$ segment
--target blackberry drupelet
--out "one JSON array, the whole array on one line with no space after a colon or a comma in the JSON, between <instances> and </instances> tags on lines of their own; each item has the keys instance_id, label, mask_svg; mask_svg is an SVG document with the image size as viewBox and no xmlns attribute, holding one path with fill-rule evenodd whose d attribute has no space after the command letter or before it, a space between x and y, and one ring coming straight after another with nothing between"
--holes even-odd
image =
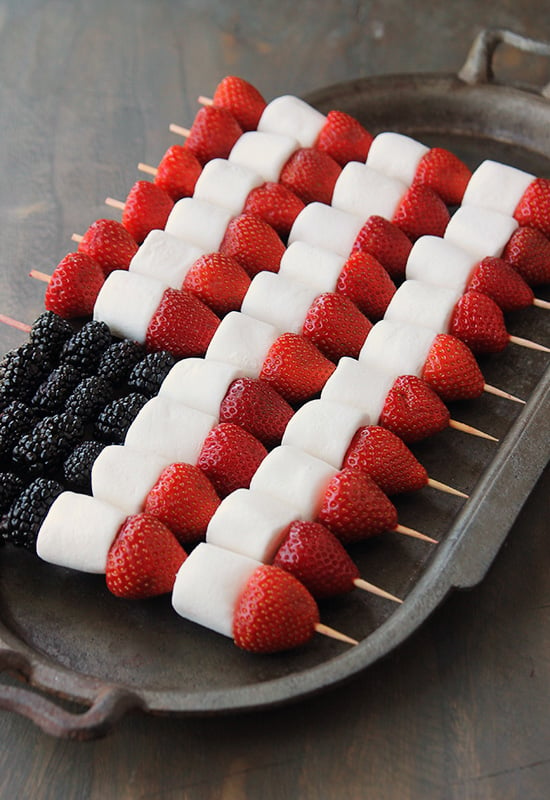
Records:
<instances>
[{"instance_id":1,"label":"blackberry drupelet","mask_svg":"<svg viewBox=\"0 0 550 800\"><path fill-rule=\"evenodd\" d=\"M6 518L3 528L3 535L6 540L16 546L26 547L27 549L34 550L36 541L40 527L47 514L50 507L54 501L64 490L63 486L56 481L39 477L30 484L18 497L12 504Z\"/></svg>"},{"instance_id":2,"label":"blackberry drupelet","mask_svg":"<svg viewBox=\"0 0 550 800\"><path fill-rule=\"evenodd\" d=\"M34 426L38 420L38 416L35 411L29 405L18 400L14 400L0 413L0 457L10 458L12 449L16 442Z\"/></svg>"},{"instance_id":3,"label":"blackberry drupelet","mask_svg":"<svg viewBox=\"0 0 550 800\"><path fill-rule=\"evenodd\" d=\"M92 320L84 324L81 329L68 340L63 347L60 354L60 362L70 364L79 368L82 374L90 375L95 372L103 352L111 344L112 338L108 327L105 323Z\"/></svg>"},{"instance_id":4,"label":"blackberry drupelet","mask_svg":"<svg viewBox=\"0 0 550 800\"><path fill-rule=\"evenodd\" d=\"M68 413L61 413L42 419L32 430L18 441L12 451L12 457L14 465L22 470L26 470L31 477L50 474L61 464L84 434L84 426L81 420Z\"/></svg>"},{"instance_id":5,"label":"blackberry drupelet","mask_svg":"<svg viewBox=\"0 0 550 800\"><path fill-rule=\"evenodd\" d=\"M0 407L3 408L15 399L26 401L30 399L37 387L43 379L51 370L51 363L46 353L40 346L27 342L18 348L7 353L0 363Z\"/></svg>"},{"instance_id":6,"label":"blackberry drupelet","mask_svg":"<svg viewBox=\"0 0 550 800\"><path fill-rule=\"evenodd\" d=\"M46 416L61 411L64 405L66 400L79 382L82 376L81 372L77 367L70 364L64 363L55 368L39 386L31 400L31 406Z\"/></svg>"},{"instance_id":7,"label":"blackberry drupelet","mask_svg":"<svg viewBox=\"0 0 550 800\"><path fill-rule=\"evenodd\" d=\"M124 383L127 379L136 363L144 357L144 349L139 343L128 339L124 339L113 343L102 354L97 370L97 374L113 384L117 384Z\"/></svg>"},{"instance_id":8,"label":"blackberry drupelet","mask_svg":"<svg viewBox=\"0 0 550 800\"><path fill-rule=\"evenodd\" d=\"M142 393L149 397L153 397L157 394L164 379L177 360L167 351L160 351L158 352L150 353L135 365L128 379L128 384L129 388Z\"/></svg>"},{"instance_id":9,"label":"blackberry drupelet","mask_svg":"<svg viewBox=\"0 0 550 800\"><path fill-rule=\"evenodd\" d=\"M91 473L93 465L96 459L105 447L105 443L92 440L87 440L78 445L68 457L63 464L63 475L67 485L75 490L91 494Z\"/></svg>"},{"instance_id":10,"label":"blackberry drupelet","mask_svg":"<svg viewBox=\"0 0 550 800\"><path fill-rule=\"evenodd\" d=\"M97 438L107 443L118 444L123 443L128 429L139 412L149 398L143 394L135 392L113 401L106 406L99 416L96 423L94 434Z\"/></svg>"},{"instance_id":11,"label":"blackberry drupelet","mask_svg":"<svg viewBox=\"0 0 550 800\"><path fill-rule=\"evenodd\" d=\"M0 475L0 513L6 513L16 498L20 495L24 488L25 484L22 478L14 473L10 472L2 472Z\"/></svg>"},{"instance_id":12,"label":"blackberry drupelet","mask_svg":"<svg viewBox=\"0 0 550 800\"><path fill-rule=\"evenodd\" d=\"M93 375L82 380L76 387L67 400L65 406L65 411L81 419L83 423L91 422L96 418L99 413L112 398L114 394L114 390L111 384L103 378L96 375Z\"/></svg>"},{"instance_id":13,"label":"blackberry drupelet","mask_svg":"<svg viewBox=\"0 0 550 800\"><path fill-rule=\"evenodd\" d=\"M74 334L74 330L68 321L51 311L45 311L37 318L33 324L29 335L30 341L34 344L39 345L48 355L53 360L57 360L61 349L65 342Z\"/></svg>"}]
</instances>

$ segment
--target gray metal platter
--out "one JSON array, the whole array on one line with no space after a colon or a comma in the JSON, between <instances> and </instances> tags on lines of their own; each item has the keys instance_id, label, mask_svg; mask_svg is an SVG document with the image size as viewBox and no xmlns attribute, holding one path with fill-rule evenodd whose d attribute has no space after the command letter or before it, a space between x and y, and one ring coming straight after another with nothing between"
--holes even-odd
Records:
<instances>
[{"instance_id":1,"label":"gray metal platter","mask_svg":"<svg viewBox=\"0 0 550 800\"><path fill-rule=\"evenodd\" d=\"M102 578L53 567L28 554L8 547L0 550L0 666L25 678L29 686L0 685L0 706L32 717L43 729L56 735L86 738L102 734L126 711L136 707L156 714L205 715L260 709L305 697L349 679L395 648L425 620L451 590L476 585L483 577L549 458L550 380L547 355L510 345L502 354L481 359L485 380L529 401L524 406L488 395L450 407L452 416L499 437L498 445L450 429L412 448L432 476L471 494L467 502L429 489L395 499L401 522L438 538L438 546L388 533L351 550L363 576L405 599L401 607L358 591L321 605L322 621L361 640L354 648L318 636L307 646L292 652L260 658L238 650L231 641L179 618L171 609L169 596L146 602L123 601L110 595ZM495 41L487 32L476 43L460 75L399 75L361 79L325 88L306 98L321 110L341 109L357 117L372 132L394 130L410 134L430 145L448 147L473 168L485 158L500 160L542 176L550 176L550 102L540 93L494 83L489 76ZM509 332L548 344L550 330L545 312L531 308L508 317ZM86 713L72 713L56 697L71 699L90 708ZM536 293L550 300L548 286ZM497 31L496 44L504 37Z\"/></svg>"}]
</instances>

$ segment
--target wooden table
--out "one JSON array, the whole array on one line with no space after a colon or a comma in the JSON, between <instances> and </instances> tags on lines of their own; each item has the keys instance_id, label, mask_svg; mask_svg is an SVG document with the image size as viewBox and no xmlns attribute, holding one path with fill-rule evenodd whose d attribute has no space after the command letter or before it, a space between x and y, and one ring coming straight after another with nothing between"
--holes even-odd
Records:
<instances>
[{"instance_id":1,"label":"wooden table","mask_svg":"<svg viewBox=\"0 0 550 800\"><path fill-rule=\"evenodd\" d=\"M403 800L410 798L453 800L543 800L550 784L549 661L548 503L550 478L548 469L532 493L484 582L474 590L451 596L420 630L390 656L344 686L298 704L264 713L213 719L155 718L135 713L123 719L106 739L84 744L49 738L24 718L0 711L0 796L7 800L29 798L201 798L270 798ZM8 0L0 9L0 156L2 227L0 242L2 312L29 322L42 310L43 286L26 277L30 267L48 272L70 248L70 235L104 214L104 196L124 197L137 176L137 162L156 163L174 139L167 131L168 122L191 123L198 93L209 93L226 73L239 74L254 82L268 98L287 92L301 94L324 85L364 75L414 71L455 71L461 66L473 36L482 26L503 26L542 39L550 39L550 20L536 0L479 3L467 0L454 7L423 0L413 7L404 3L314 3L169 2ZM496 61L502 76L519 74L540 85L550 80L549 61L505 51ZM23 333L4 327L0 330L2 352L24 341Z\"/></svg>"}]
</instances>

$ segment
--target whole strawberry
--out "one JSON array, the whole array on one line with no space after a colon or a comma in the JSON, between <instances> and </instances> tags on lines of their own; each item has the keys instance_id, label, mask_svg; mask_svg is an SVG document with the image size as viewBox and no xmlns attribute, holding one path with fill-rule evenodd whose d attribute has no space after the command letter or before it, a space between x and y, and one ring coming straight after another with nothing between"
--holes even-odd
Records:
<instances>
[{"instance_id":1,"label":"whole strawberry","mask_svg":"<svg viewBox=\"0 0 550 800\"><path fill-rule=\"evenodd\" d=\"M88 228L78 246L78 251L89 256L98 262L106 277L114 269L128 269L131 260L138 250L136 242L123 225L115 220L107 219L98 219Z\"/></svg>"},{"instance_id":2,"label":"whole strawberry","mask_svg":"<svg viewBox=\"0 0 550 800\"><path fill-rule=\"evenodd\" d=\"M515 268L529 285L534 286L550 283L550 241L545 235L535 228L527 227L520 227L512 235L503 252L503 258Z\"/></svg>"},{"instance_id":3,"label":"whole strawberry","mask_svg":"<svg viewBox=\"0 0 550 800\"><path fill-rule=\"evenodd\" d=\"M243 131L255 130L266 105L264 98L256 88L248 82L236 76L226 76L218 85L212 99L215 106L224 109L233 115L241 127Z\"/></svg>"},{"instance_id":4,"label":"whole strawberry","mask_svg":"<svg viewBox=\"0 0 550 800\"><path fill-rule=\"evenodd\" d=\"M482 394L485 384L484 378L472 352L466 344L454 336L447 334L439 334L435 338L424 364L421 377L439 396L443 401L447 402L478 397Z\"/></svg>"},{"instance_id":5,"label":"whole strawberry","mask_svg":"<svg viewBox=\"0 0 550 800\"><path fill-rule=\"evenodd\" d=\"M329 360L310 342L303 336L288 332L278 337L269 350L259 377L267 382L291 404L299 403L312 398L321 390L335 368L334 363Z\"/></svg>"},{"instance_id":6,"label":"whole strawberry","mask_svg":"<svg viewBox=\"0 0 550 800\"><path fill-rule=\"evenodd\" d=\"M215 106L205 106L198 111L195 118L184 146L193 154L202 165L213 158L227 158L238 138L242 135L243 131L234 116L228 111L223 108Z\"/></svg>"},{"instance_id":7,"label":"whole strawberry","mask_svg":"<svg viewBox=\"0 0 550 800\"><path fill-rule=\"evenodd\" d=\"M365 162L373 139L372 135L354 118L342 111L333 110L329 112L325 124L321 130L315 146L320 150L326 153L343 167L350 161Z\"/></svg>"},{"instance_id":8,"label":"whole strawberry","mask_svg":"<svg viewBox=\"0 0 550 800\"><path fill-rule=\"evenodd\" d=\"M305 206L304 202L292 191L280 183L267 182L253 189L247 197L243 211L259 216L268 224L284 239L288 236L296 218Z\"/></svg>"},{"instance_id":9,"label":"whole strawberry","mask_svg":"<svg viewBox=\"0 0 550 800\"><path fill-rule=\"evenodd\" d=\"M469 290L459 300L456 305L451 319L449 332L461 340L476 354L495 353L503 351L509 342L510 337L505 325L503 313L496 303L489 296L473 290Z\"/></svg>"},{"instance_id":10,"label":"whole strawberry","mask_svg":"<svg viewBox=\"0 0 550 800\"><path fill-rule=\"evenodd\" d=\"M392 279L404 279L407 261L412 247L412 243L408 236L395 224L377 215L372 215L365 223L361 229L353 245L352 254L357 251L367 253L374 257L386 270Z\"/></svg>"},{"instance_id":11,"label":"whole strawberry","mask_svg":"<svg viewBox=\"0 0 550 800\"><path fill-rule=\"evenodd\" d=\"M485 257L477 266L466 288L488 295L505 313L522 309L533 304L534 294L532 290L516 269L502 258Z\"/></svg>"},{"instance_id":12,"label":"whole strawberry","mask_svg":"<svg viewBox=\"0 0 550 800\"><path fill-rule=\"evenodd\" d=\"M97 296L105 280L103 271L97 261L86 254L77 252L69 254L63 258L54 271L48 284L45 295L45 308L66 319L91 316Z\"/></svg>"},{"instance_id":13,"label":"whole strawberry","mask_svg":"<svg viewBox=\"0 0 550 800\"><path fill-rule=\"evenodd\" d=\"M342 169L340 165L325 153L314 148L303 148L296 151L286 163L281 173L279 181L296 195L306 204L316 201L330 205L335 184Z\"/></svg>"},{"instance_id":14,"label":"whole strawberry","mask_svg":"<svg viewBox=\"0 0 550 800\"><path fill-rule=\"evenodd\" d=\"M122 224L139 245L141 244L151 230L158 229L164 229L166 222L174 204L172 198L162 189L153 183L143 180L139 180L133 186L126 199L122 216Z\"/></svg>"},{"instance_id":15,"label":"whole strawberry","mask_svg":"<svg viewBox=\"0 0 550 800\"><path fill-rule=\"evenodd\" d=\"M514 212L514 217L518 222L520 226L530 226L537 229L542 232L545 236L550 237L550 179L546 178L535 178L529 185L520 200Z\"/></svg>"},{"instance_id":16,"label":"whole strawberry","mask_svg":"<svg viewBox=\"0 0 550 800\"><path fill-rule=\"evenodd\" d=\"M188 291L169 288L164 291L161 301L149 323L146 336L146 346L149 351L168 351L176 358L195 356L203 356L219 324L219 318L203 303L196 297Z\"/></svg>"},{"instance_id":17,"label":"whole strawberry","mask_svg":"<svg viewBox=\"0 0 550 800\"><path fill-rule=\"evenodd\" d=\"M443 430L449 425L450 415L448 410L441 399L423 380L412 375L403 375L396 379L386 398L379 421L380 425L393 432L407 443L413 443Z\"/></svg>"},{"instance_id":18,"label":"whole strawberry","mask_svg":"<svg viewBox=\"0 0 550 800\"><path fill-rule=\"evenodd\" d=\"M382 318L396 290L396 286L386 270L375 257L365 252L357 251L352 253L345 263L337 280L336 291L353 302L365 316L371 319L377 320Z\"/></svg>"},{"instance_id":19,"label":"whole strawberry","mask_svg":"<svg viewBox=\"0 0 550 800\"><path fill-rule=\"evenodd\" d=\"M220 248L220 252L236 260L251 277L262 271L278 272L281 259L285 250L284 244L273 228L262 219L251 213L244 213L230 221Z\"/></svg>"},{"instance_id":20,"label":"whole strawberry","mask_svg":"<svg viewBox=\"0 0 550 800\"><path fill-rule=\"evenodd\" d=\"M239 426L262 442L267 449L280 444L285 428L294 412L292 408L282 396L263 380L243 377L233 381L220 405L219 414L220 422L230 422Z\"/></svg>"},{"instance_id":21,"label":"whole strawberry","mask_svg":"<svg viewBox=\"0 0 550 800\"><path fill-rule=\"evenodd\" d=\"M201 164L191 150L182 145L173 145L167 149L158 166L154 182L157 186L168 194L174 202L184 197L189 197L193 195L195 185L202 171Z\"/></svg>"},{"instance_id":22,"label":"whole strawberry","mask_svg":"<svg viewBox=\"0 0 550 800\"><path fill-rule=\"evenodd\" d=\"M450 214L443 200L433 191L429 187L419 184L413 184L404 195L391 222L398 226L413 242L421 236L430 235L442 237L450 219Z\"/></svg>"},{"instance_id":23,"label":"whole strawberry","mask_svg":"<svg viewBox=\"0 0 550 800\"><path fill-rule=\"evenodd\" d=\"M208 478L219 495L223 497L240 488L248 488L253 475L267 454L267 450L262 443L249 433L233 423L222 422L212 428L205 439L197 462L198 466Z\"/></svg>"},{"instance_id":24,"label":"whole strawberry","mask_svg":"<svg viewBox=\"0 0 550 800\"><path fill-rule=\"evenodd\" d=\"M202 301L216 314L221 317L233 310L239 310L251 281L250 277L235 259L222 253L212 253L201 256L191 267L185 277L182 288L188 290Z\"/></svg>"},{"instance_id":25,"label":"whole strawberry","mask_svg":"<svg viewBox=\"0 0 550 800\"><path fill-rule=\"evenodd\" d=\"M448 205L460 205L465 191L472 174L470 169L454 154L444 148L431 148L421 159L416 171L414 181L430 188Z\"/></svg>"},{"instance_id":26,"label":"whole strawberry","mask_svg":"<svg viewBox=\"0 0 550 800\"><path fill-rule=\"evenodd\" d=\"M336 362L343 356L357 357L373 325L352 301L342 294L328 292L318 295L308 310L303 326L302 335L318 348L320 352L332 361Z\"/></svg>"}]
</instances>

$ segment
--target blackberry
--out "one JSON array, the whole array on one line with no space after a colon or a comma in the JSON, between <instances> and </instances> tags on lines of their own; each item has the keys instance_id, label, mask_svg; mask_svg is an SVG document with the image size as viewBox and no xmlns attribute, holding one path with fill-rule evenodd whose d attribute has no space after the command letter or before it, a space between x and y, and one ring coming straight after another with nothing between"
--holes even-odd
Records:
<instances>
[{"instance_id":1,"label":"blackberry","mask_svg":"<svg viewBox=\"0 0 550 800\"><path fill-rule=\"evenodd\" d=\"M95 375L83 379L76 387L72 393L68 398L65 405L65 411L81 419L83 423L89 422L95 419L98 414L112 398L114 393L113 387L103 378Z\"/></svg>"},{"instance_id":2,"label":"blackberry","mask_svg":"<svg viewBox=\"0 0 550 800\"><path fill-rule=\"evenodd\" d=\"M7 512L13 502L23 490L25 485L21 477L11 472L2 472L0 475L0 513Z\"/></svg>"},{"instance_id":3,"label":"blackberry","mask_svg":"<svg viewBox=\"0 0 550 800\"><path fill-rule=\"evenodd\" d=\"M32 326L29 337L31 342L41 346L44 351L54 360L58 358L61 349L64 343L73 335L74 331L69 322L51 311L45 311L36 319Z\"/></svg>"},{"instance_id":4,"label":"blackberry","mask_svg":"<svg viewBox=\"0 0 550 800\"><path fill-rule=\"evenodd\" d=\"M102 354L97 370L97 374L111 383L124 383L135 365L144 355L144 349L139 343L128 339L125 339L112 343Z\"/></svg>"},{"instance_id":5,"label":"blackberry","mask_svg":"<svg viewBox=\"0 0 550 800\"><path fill-rule=\"evenodd\" d=\"M40 346L27 342L18 348L7 353L0 363L0 407L5 407L13 400L18 399L24 401L29 400L36 388L51 369L51 363L46 353Z\"/></svg>"},{"instance_id":6,"label":"blackberry","mask_svg":"<svg viewBox=\"0 0 550 800\"><path fill-rule=\"evenodd\" d=\"M60 355L60 362L69 364L78 367L82 374L91 374L95 372L103 352L111 343L111 335L108 327L105 323L96 321L89 321L63 345Z\"/></svg>"},{"instance_id":7,"label":"blackberry","mask_svg":"<svg viewBox=\"0 0 550 800\"><path fill-rule=\"evenodd\" d=\"M38 418L36 412L28 405L18 400L14 400L5 408L0 415L0 456L10 457L13 447L18 440L34 426Z\"/></svg>"},{"instance_id":8,"label":"blackberry","mask_svg":"<svg viewBox=\"0 0 550 800\"><path fill-rule=\"evenodd\" d=\"M36 539L41 525L47 514L50 507L54 501L64 490L62 485L56 481L46 479L40 477L33 481L18 497L11 506L6 518L3 533L5 539L16 546L21 546L31 550L35 548Z\"/></svg>"},{"instance_id":9,"label":"blackberry","mask_svg":"<svg viewBox=\"0 0 550 800\"><path fill-rule=\"evenodd\" d=\"M78 491L85 492L91 495L91 470L96 459L105 447L103 442L91 440L87 440L78 445L68 457L63 464L63 475L67 485Z\"/></svg>"},{"instance_id":10,"label":"blackberry","mask_svg":"<svg viewBox=\"0 0 550 800\"><path fill-rule=\"evenodd\" d=\"M138 392L129 394L124 397L114 400L106 406L98 417L95 428L95 436L103 441L108 443L119 444L123 443L128 429L135 418L141 409L150 398Z\"/></svg>"},{"instance_id":11,"label":"blackberry","mask_svg":"<svg viewBox=\"0 0 550 800\"><path fill-rule=\"evenodd\" d=\"M82 437L84 432L84 426L81 420L68 413L61 413L43 419L34 427L32 431L22 437L16 444L12 452L12 458L15 466L27 471L29 475L33 477L50 473L59 466Z\"/></svg>"},{"instance_id":12,"label":"blackberry","mask_svg":"<svg viewBox=\"0 0 550 800\"><path fill-rule=\"evenodd\" d=\"M175 358L168 351L161 351L150 353L137 363L130 374L128 381L129 388L151 397L157 394L164 379L176 362Z\"/></svg>"},{"instance_id":13,"label":"blackberry","mask_svg":"<svg viewBox=\"0 0 550 800\"><path fill-rule=\"evenodd\" d=\"M79 369L71 364L64 363L55 368L44 381L40 384L31 401L31 405L42 413L50 415L61 410L69 396L82 377Z\"/></svg>"}]
</instances>

